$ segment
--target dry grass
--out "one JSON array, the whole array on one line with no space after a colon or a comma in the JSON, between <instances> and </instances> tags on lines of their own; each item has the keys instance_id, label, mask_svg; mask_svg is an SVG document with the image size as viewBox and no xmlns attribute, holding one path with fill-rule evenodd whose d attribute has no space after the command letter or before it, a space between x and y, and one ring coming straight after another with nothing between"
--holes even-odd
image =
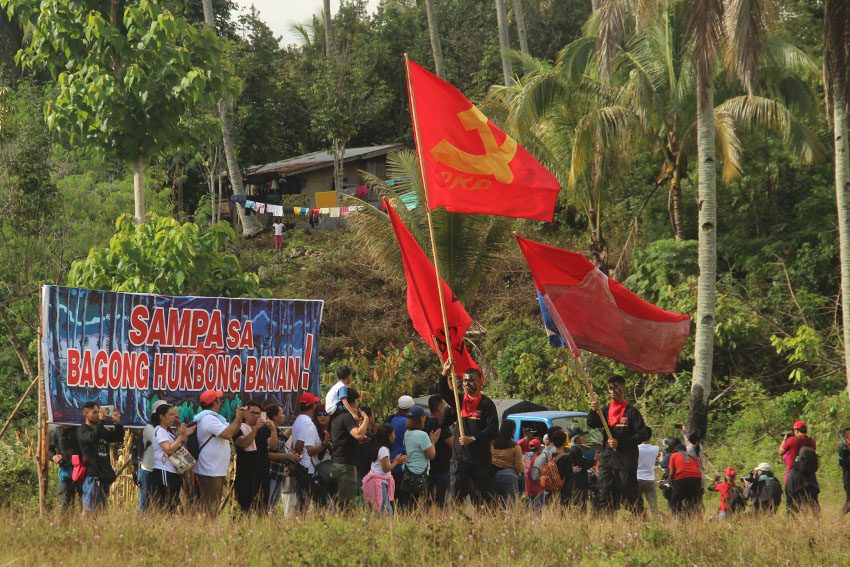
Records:
<instances>
[{"instance_id":1,"label":"dry grass","mask_svg":"<svg viewBox=\"0 0 850 567\"><path fill-rule=\"evenodd\" d=\"M420 512L387 520L363 510L349 515L313 514L302 520L285 520L283 516L222 518L213 521L185 516L137 518L133 512L114 510L97 519L54 516L40 519L29 511L9 510L0 512L0 565L184 565L202 562L221 565L328 564L365 565L424 565L429 563L475 565L620 565L633 566L744 565L751 566L850 565L847 543L849 518L840 518L837 506L829 505L820 518L792 518L781 511L777 516L757 519L745 517L723 522L710 518L685 521L666 516L656 521L637 520L624 512L612 519L548 511L540 517L523 511L476 511L466 507L453 511Z\"/></svg>"}]
</instances>

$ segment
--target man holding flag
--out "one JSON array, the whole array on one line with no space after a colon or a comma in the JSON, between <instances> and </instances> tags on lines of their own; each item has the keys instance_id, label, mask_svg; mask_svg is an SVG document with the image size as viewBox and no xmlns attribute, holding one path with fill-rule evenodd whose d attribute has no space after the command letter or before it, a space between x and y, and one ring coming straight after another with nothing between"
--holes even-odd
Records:
<instances>
[{"instance_id":1,"label":"man holding flag","mask_svg":"<svg viewBox=\"0 0 850 567\"><path fill-rule=\"evenodd\" d=\"M604 437L598 477L598 500L603 511L616 511L624 501L633 512L639 496L637 474L639 452L638 445L652 436L651 429L646 425L640 412L625 399L625 381L622 376L613 375L608 379L609 405L601 409L601 415L606 419L611 436L606 433ZM599 401L593 399L587 419L587 426L594 428L602 428Z\"/></svg>"}]
</instances>

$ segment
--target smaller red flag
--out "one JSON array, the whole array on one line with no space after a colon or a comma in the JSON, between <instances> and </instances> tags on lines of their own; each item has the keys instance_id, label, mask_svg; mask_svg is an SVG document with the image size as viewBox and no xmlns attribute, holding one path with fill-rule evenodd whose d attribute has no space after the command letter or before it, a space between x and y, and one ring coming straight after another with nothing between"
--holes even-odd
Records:
<instances>
[{"instance_id":1,"label":"smaller red flag","mask_svg":"<svg viewBox=\"0 0 850 567\"><path fill-rule=\"evenodd\" d=\"M544 321L547 314L566 344L577 356L579 348L616 360L642 373L650 374L674 372L679 354L690 331L690 319L687 315L666 311L644 300L613 279L609 278L581 254L545 245L517 236L516 238L532 273L544 311Z\"/></svg>"},{"instance_id":2,"label":"smaller red flag","mask_svg":"<svg viewBox=\"0 0 850 567\"><path fill-rule=\"evenodd\" d=\"M448 212L488 214L533 219L551 222L560 185L557 179L529 152L494 124L455 87L412 61L407 61L408 91L422 170L431 209L443 206Z\"/></svg>"},{"instance_id":3,"label":"smaller red flag","mask_svg":"<svg viewBox=\"0 0 850 567\"><path fill-rule=\"evenodd\" d=\"M429 345L444 363L447 359L446 340L438 292L436 285L436 270L416 240L398 216L387 200L383 202L389 216L401 253L407 286L407 307L415 330ZM445 281L441 278L441 282L452 348L455 374L461 375L470 368L480 369L471 356L463 340L464 335L472 321L470 317Z\"/></svg>"}]
</instances>

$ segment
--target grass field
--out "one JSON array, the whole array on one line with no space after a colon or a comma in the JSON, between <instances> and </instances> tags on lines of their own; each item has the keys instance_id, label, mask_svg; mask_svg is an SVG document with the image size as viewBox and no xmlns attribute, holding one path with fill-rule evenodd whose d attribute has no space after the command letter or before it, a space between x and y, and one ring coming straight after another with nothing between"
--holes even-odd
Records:
<instances>
[{"instance_id":1,"label":"grass field","mask_svg":"<svg viewBox=\"0 0 850 567\"><path fill-rule=\"evenodd\" d=\"M15 565L65 565L108 566L209 564L216 565L471 565L548 565L699 566L741 565L754 566L850 565L847 542L850 531L850 518L840 518L838 505L827 505L821 517L788 517L783 509L777 516L760 518L742 517L722 522L709 518L684 521L668 516L652 521L635 518L624 512L611 519L548 510L539 516L520 509L509 511L462 509L451 511L422 511L386 519L365 511L344 515L318 513L299 519L285 520L281 514L267 517L222 517L212 521L191 516L148 516L138 519L133 512L115 510L96 518L54 515L41 519L30 511L9 509L0 512L0 567Z\"/></svg>"}]
</instances>

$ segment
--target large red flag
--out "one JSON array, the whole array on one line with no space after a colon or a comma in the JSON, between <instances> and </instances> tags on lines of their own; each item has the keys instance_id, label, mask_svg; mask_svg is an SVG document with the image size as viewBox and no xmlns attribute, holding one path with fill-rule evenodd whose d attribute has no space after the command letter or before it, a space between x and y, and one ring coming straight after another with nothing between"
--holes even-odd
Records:
<instances>
[{"instance_id":1,"label":"large red flag","mask_svg":"<svg viewBox=\"0 0 850 567\"><path fill-rule=\"evenodd\" d=\"M560 187L558 180L526 150L496 126L455 87L413 62L408 61L408 93L423 175L425 179L431 209L441 206L452 213L478 213L552 221L555 203Z\"/></svg>"},{"instance_id":2,"label":"large red flag","mask_svg":"<svg viewBox=\"0 0 850 567\"><path fill-rule=\"evenodd\" d=\"M445 333L436 283L436 273L434 267L413 236L385 199L384 203L400 248L407 285L407 306L414 328L431 347L443 363L447 359ZM469 368L479 368L472 358L462 339L472 320L445 281L441 278L441 282L453 352L455 374L461 375Z\"/></svg>"},{"instance_id":3,"label":"large red flag","mask_svg":"<svg viewBox=\"0 0 850 567\"><path fill-rule=\"evenodd\" d=\"M690 319L688 315L666 311L644 300L604 274L581 254L545 245L516 236L533 276L538 291L557 329L576 356L578 347L623 363L640 372L650 374L674 372L678 356L690 331Z\"/></svg>"}]
</instances>

